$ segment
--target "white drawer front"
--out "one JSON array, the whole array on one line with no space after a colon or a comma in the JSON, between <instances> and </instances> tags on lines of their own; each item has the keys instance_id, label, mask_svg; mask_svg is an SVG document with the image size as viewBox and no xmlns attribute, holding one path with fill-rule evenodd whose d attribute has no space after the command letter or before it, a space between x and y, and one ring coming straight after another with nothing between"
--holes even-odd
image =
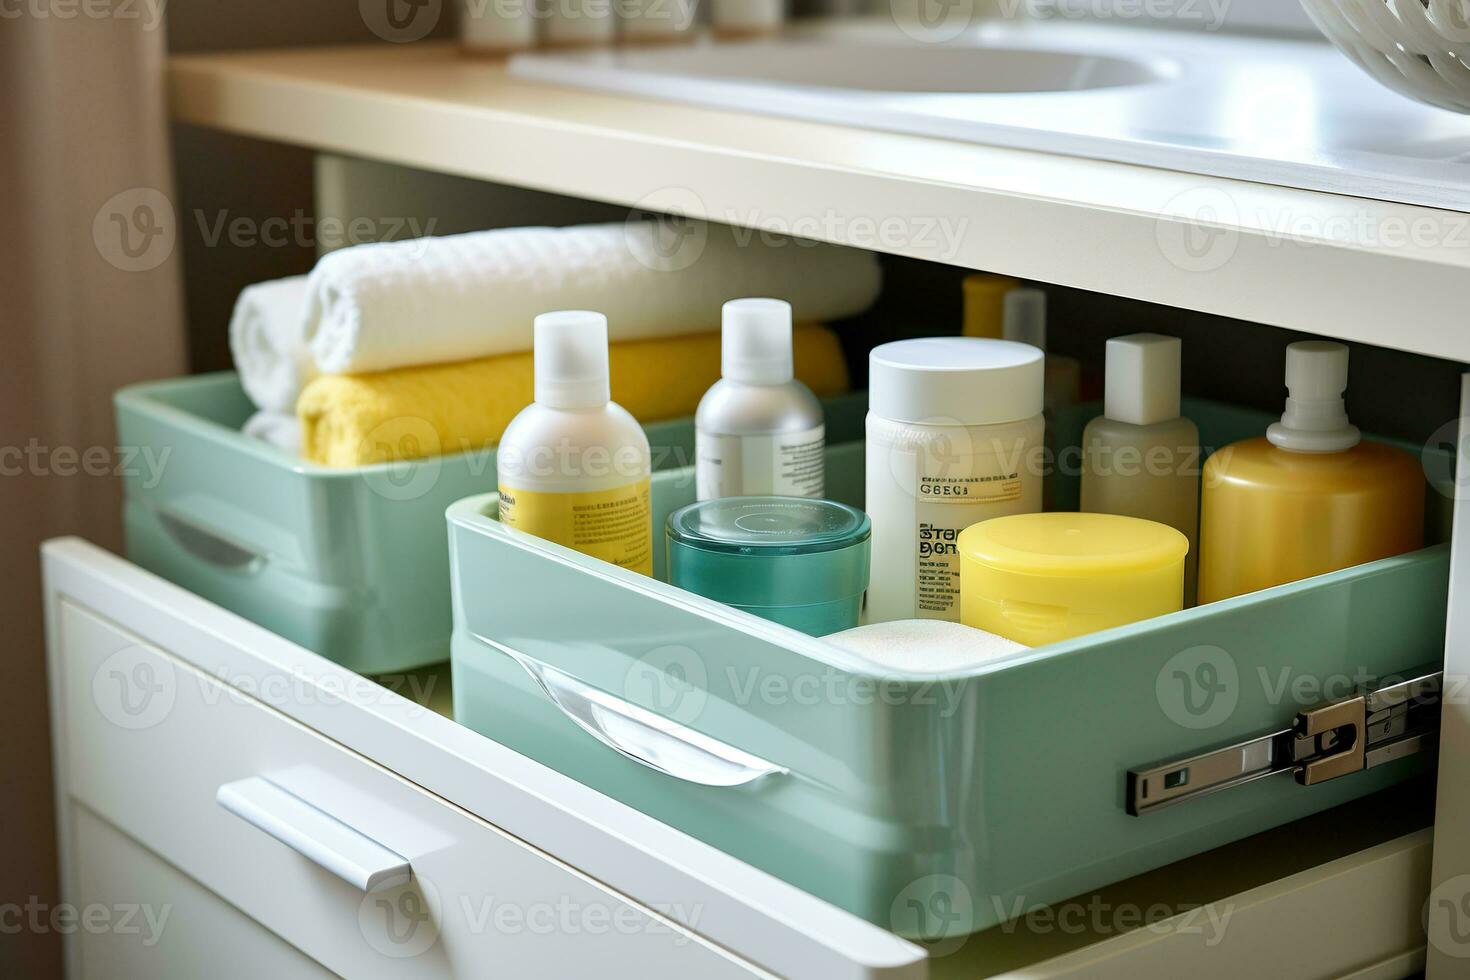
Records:
<instances>
[{"instance_id":1,"label":"white drawer front","mask_svg":"<svg viewBox=\"0 0 1470 980\"><path fill-rule=\"evenodd\" d=\"M213 980L330 980L332 973L83 807L74 807L72 824L78 875L74 904L81 910L107 910L97 926L77 929L73 975L80 980L154 980L161 977L202 978Z\"/></svg>"},{"instance_id":2,"label":"white drawer front","mask_svg":"<svg viewBox=\"0 0 1470 980\"><path fill-rule=\"evenodd\" d=\"M56 618L67 734L64 751L70 794L302 951L337 973L352 977L500 976L511 977L747 977L761 974L647 908L641 907L527 845L137 638L65 599ZM259 776L284 792L279 797L266 788L264 817L245 818L216 802L220 787ZM348 881L381 852L403 857L412 868L412 881L366 892ZM286 793L321 812L322 821L303 818ZM680 918L697 926L699 909L676 909ZM302 683L301 697L331 697ZM354 850L353 830L369 845Z\"/></svg>"}]
</instances>

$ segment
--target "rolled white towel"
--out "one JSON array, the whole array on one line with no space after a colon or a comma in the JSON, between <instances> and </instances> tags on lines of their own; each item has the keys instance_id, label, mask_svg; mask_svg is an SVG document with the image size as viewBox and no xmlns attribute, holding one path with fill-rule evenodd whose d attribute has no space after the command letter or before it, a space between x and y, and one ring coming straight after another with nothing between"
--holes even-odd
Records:
<instances>
[{"instance_id":1,"label":"rolled white towel","mask_svg":"<svg viewBox=\"0 0 1470 980\"><path fill-rule=\"evenodd\" d=\"M317 369L326 374L366 372L530 350L534 315L552 310L586 308L606 313L613 342L718 329L722 302L745 296L772 296L790 301L797 322L822 322L858 313L872 304L881 288L881 269L871 253L795 239L774 240L762 234L703 223L632 222L559 228L517 228L350 247L323 256L311 276L307 331Z\"/></svg>"},{"instance_id":2,"label":"rolled white towel","mask_svg":"<svg viewBox=\"0 0 1470 980\"><path fill-rule=\"evenodd\" d=\"M257 407L265 411L294 412L297 397L316 372L307 342L305 317L308 288L308 276L295 276L246 286L237 299L229 327L231 353L244 391Z\"/></svg>"},{"instance_id":3,"label":"rolled white towel","mask_svg":"<svg viewBox=\"0 0 1470 980\"><path fill-rule=\"evenodd\" d=\"M294 414L263 410L256 413L246 420L241 430L244 435L263 441L295 456L301 456L303 426L301 420Z\"/></svg>"},{"instance_id":4,"label":"rolled white towel","mask_svg":"<svg viewBox=\"0 0 1470 980\"><path fill-rule=\"evenodd\" d=\"M826 641L881 665L913 673L944 673L966 670L1010 654L1028 649L1025 645L980 629L949 621L912 619L869 624L826 636Z\"/></svg>"}]
</instances>

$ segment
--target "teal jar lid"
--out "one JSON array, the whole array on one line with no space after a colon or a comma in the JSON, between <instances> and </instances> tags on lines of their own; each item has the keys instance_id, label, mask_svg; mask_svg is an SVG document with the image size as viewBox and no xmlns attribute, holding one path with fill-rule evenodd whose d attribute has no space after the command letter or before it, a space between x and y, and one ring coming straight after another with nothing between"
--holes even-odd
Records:
<instances>
[{"instance_id":1,"label":"teal jar lid","mask_svg":"<svg viewBox=\"0 0 1470 980\"><path fill-rule=\"evenodd\" d=\"M667 523L668 580L672 584L710 598L738 606L785 606L818 603L860 595L868 587L870 520L861 510L834 501L808 498L757 496L724 498L687 505L671 514Z\"/></svg>"}]
</instances>

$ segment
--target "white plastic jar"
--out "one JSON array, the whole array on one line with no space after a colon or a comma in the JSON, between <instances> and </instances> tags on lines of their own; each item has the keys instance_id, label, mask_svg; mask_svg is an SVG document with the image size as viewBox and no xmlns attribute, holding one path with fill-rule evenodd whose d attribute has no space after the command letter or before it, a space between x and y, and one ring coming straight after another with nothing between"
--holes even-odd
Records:
<instances>
[{"instance_id":1,"label":"white plastic jar","mask_svg":"<svg viewBox=\"0 0 1470 980\"><path fill-rule=\"evenodd\" d=\"M957 543L961 530L986 519L1041 510L1044 463L1044 355L1038 348L1017 342L969 337L946 337L899 341L879 346L870 353L870 410L867 417L866 507L872 522L872 572L865 617L869 623L912 618L959 621L960 564Z\"/></svg>"}]
</instances>

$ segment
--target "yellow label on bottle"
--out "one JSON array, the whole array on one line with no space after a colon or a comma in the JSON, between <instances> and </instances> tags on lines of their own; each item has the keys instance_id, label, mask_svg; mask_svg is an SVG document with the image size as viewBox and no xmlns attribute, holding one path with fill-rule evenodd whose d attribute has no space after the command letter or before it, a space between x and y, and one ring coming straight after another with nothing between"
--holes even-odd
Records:
<instances>
[{"instance_id":1,"label":"yellow label on bottle","mask_svg":"<svg viewBox=\"0 0 1470 980\"><path fill-rule=\"evenodd\" d=\"M502 484L499 488L499 520L503 524L645 575L652 575L652 529L649 478L607 490L584 492L547 492L516 489Z\"/></svg>"}]
</instances>

